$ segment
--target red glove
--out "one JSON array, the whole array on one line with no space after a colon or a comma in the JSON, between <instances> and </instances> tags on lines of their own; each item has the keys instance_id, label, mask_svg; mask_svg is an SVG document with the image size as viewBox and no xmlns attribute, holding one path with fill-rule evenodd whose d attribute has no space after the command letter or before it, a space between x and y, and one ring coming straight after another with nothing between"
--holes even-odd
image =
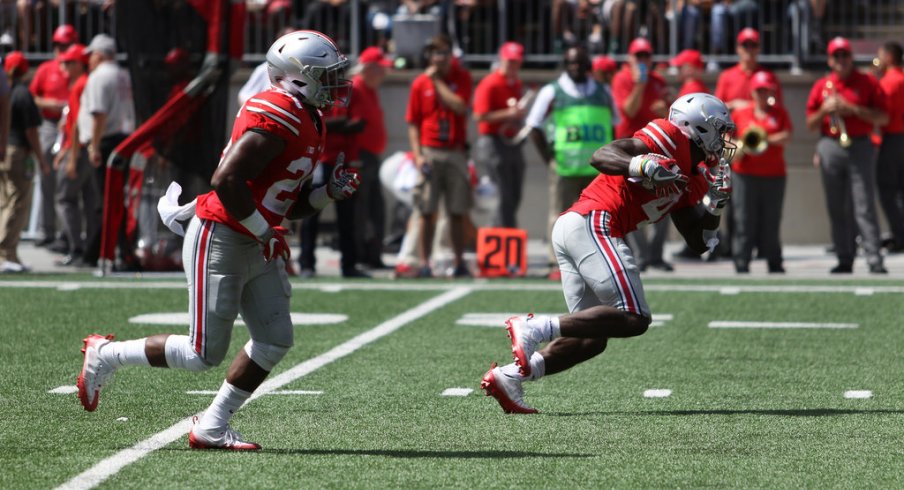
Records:
<instances>
[{"instance_id":1,"label":"red glove","mask_svg":"<svg viewBox=\"0 0 904 490\"><path fill-rule=\"evenodd\" d=\"M262 253L268 263L277 257L282 257L285 262L289 261L291 252L285 236L290 231L281 226L269 228L267 232L260 238L261 244L263 248Z\"/></svg>"}]
</instances>

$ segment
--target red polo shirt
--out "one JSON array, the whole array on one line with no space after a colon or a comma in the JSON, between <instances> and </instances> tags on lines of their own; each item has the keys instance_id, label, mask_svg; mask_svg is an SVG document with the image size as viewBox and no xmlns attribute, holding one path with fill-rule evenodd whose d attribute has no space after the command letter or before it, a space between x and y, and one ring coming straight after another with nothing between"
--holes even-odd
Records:
<instances>
[{"instance_id":1,"label":"red polo shirt","mask_svg":"<svg viewBox=\"0 0 904 490\"><path fill-rule=\"evenodd\" d=\"M826 82L831 81L836 92L846 100L854 104L882 110L887 110L886 98L875 77L866 74L854 69L847 79L841 80L834 72L816 81L811 91L807 102L806 113L808 117L819 109L825 99L833 91L826 89ZM854 116L845 116L843 119L848 133L850 137L868 136L872 131L873 125L869 122ZM826 136L839 137L830 133L830 118L827 114L823 119L821 127L821 133Z\"/></svg>"},{"instance_id":2,"label":"red polo shirt","mask_svg":"<svg viewBox=\"0 0 904 490\"><path fill-rule=\"evenodd\" d=\"M353 79L350 113L352 118L365 120L366 124L363 131L356 136L356 143L360 150L364 150L375 155L379 155L385 150L387 143L387 133L382 109L377 91L365 84L363 77L356 75Z\"/></svg>"},{"instance_id":3,"label":"red polo shirt","mask_svg":"<svg viewBox=\"0 0 904 490\"><path fill-rule=\"evenodd\" d=\"M88 75L87 73L83 73L73 84L70 91L68 103L69 110L67 114L64 126L63 143L62 147L67 148L71 147L71 132L76 123L80 107L80 98L84 90Z\"/></svg>"},{"instance_id":4,"label":"red polo shirt","mask_svg":"<svg viewBox=\"0 0 904 490\"><path fill-rule=\"evenodd\" d=\"M701 81L697 79L687 79L679 89L678 97L691 93L710 93L710 91L706 85Z\"/></svg>"},{"instance_id":5,"label":"red polo shirt","mask_svg":"<svg viewBox=\"0 0 904 490\"><path fill-rule=\"evenodd\" d=\"M883 134L895 134L904 133L904 72L901 67L889 67L880 81L880 86L886 98L887 108L889 115L889 123L881 129Z\"/></svg>"},{"instance_id":6,"label":"red polo shirt","mask_svg":"<svg viewBox=\"0 0 904 490\"><path fill-rule=\"evenodd\" d=\"M38 66L29 87L31 93L36 97L42 97L64 102L68 100L69 92L69 84L68 75L62 70L59 60L56 58L44 62ZM41 111L42 118L57 121L62 116L61 110L48 110L46 109Z\"/></svg>"},{"instance_id":7,"label":"red polo shirt","mask_svg":"<svg viewBox=\"0 0 904 490\"><path fill-rule=\"evenodd\" d=\"M742 66L738 64L722 72L717 81L716 89L714 95L726 103L736 99L747 100L752 100L751 89L749 83L755 72L764 71L771 74L776 83L776 100L779 104L783 104L783 99L781 87L773 73L769 70L759 65L752 71L745 71Z\"/></svg>"},{"instance_id":8,"label":"red polo shirt","mask_svg":"<svg viewBox=\"0 0 904 490\"><path fill-rule=\"evenodd\" d=\"M336 131L325 131L326 135L323 150L320 155L319 161L330 164L335 163L339 153L343 151L346 165L347 164L358 159L358 148L356 144L356 140L357 134L343 134ZM348 107L336 105L323 113L324 124L330 119L335 118L346 117L350 119L354 119L351 115Z\"/></svg>"},{"instance_id":9,"label":"red polo shirt","mask_svg":"<svg viewBox=\"0 0 904 490\"><path fill-rule=\"evenodd\" d=\"M459 115L442 104L431 79L425 74L420 74L412 83L406 115L407 122L418 127L420 131L420 145L437 148L460 148L465 145L467 128L465 114ZM464 100L465 104L469 104L472 85L470 73L462 68L452 67L444 80L451 90Z\"/></svg>"},{"instance_id":10,"label":"red polo shirt","mask_svg":"<svg viewBox=\"0 0 904 490\"><path fill-rule=\"evenodd\" d=\"M623 111L623 107L627 98L635 85L631 68L627 63L614 76L612 83L612 94L620 113L621 121L615 129L615 138L630 138L635 132L640 130L649 122L660 117L650 109L653 102L659 99L665 99L667 86L663 77L657 72L651 69L648 73L648 80L643 92L640 107L635 115L629 118Z\"/></svg>"},{"instance_id":11,"label":"red polo shirt","mask_svg":"<svg viewBox=\"0 0 904 490\"><path fill-rule=\"evenodd\" d=\"M761 155L746 154L740 159L732 163L732 170L740 174L767 177L786 176L786 164L784 156L784 146L770 145ZM744 108L736 110L732 113L732 118L737 126L737 134L739 139L750 126L755 125L762 127L768 135L792 129L791 121L785 108L780 105L770 106L762 117L756 117L753 104Z\"/></svg>"},{"instance_id":12,"label":"red polo shirt","mask_svg":"<svg viewBox=\"0 0 904 490\"><path fill-rule=\"evenodd\" d=\"M484 114L516 105L522 94L522 84L521 79L509 80L499 71L494 71L481 80L475 89L473 109L475 115ZM510 124L505 124L504 130L500 133L503 123L493 123L481 121L478 125L478 132L482 135L488 135L501 134L508 137L513 137L517 132L517 128Z\"/></svg>"}]
</instances>

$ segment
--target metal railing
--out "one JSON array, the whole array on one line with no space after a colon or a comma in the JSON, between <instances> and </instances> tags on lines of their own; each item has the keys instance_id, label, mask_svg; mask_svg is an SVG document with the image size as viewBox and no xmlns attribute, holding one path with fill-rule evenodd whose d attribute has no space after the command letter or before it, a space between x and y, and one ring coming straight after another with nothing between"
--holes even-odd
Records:
<instances>
[{"instance_id":1,"label":"metal railing","mask_svg":"<svg viewBox=\"0 0 904 490\"><path fill-rule=\"evenodd\" d=\"M506 40L516 40L525 45L526 63L541 65L558 62L565 48L576 43L586 46L591 53L607 53L622 60L632 37L645 36L653 43L656 61L664 61L685 47L699 49L709 62L730 63L736 60L734 42L737 31L746 26L756 27L761 33L761 62L792 67L824 63L826 41L839 34L851 39L858 60L870 60L877 45L888 39L904 40L904 0L863 0L838 2L803 0L735 0L728 5L720 1L702 2L703 7L678 0L625 1L621 0L394 0L377 1L347 0L342 2L318 0L248 0L245 34L245 60L252 63L262 60L271 42L287 27L318 29L332 36L344 51L354 56L367 46L378 45L416 62L423 42L437 32L449 33L465 62L478 65L493 61L497 47ZM83 44L99 31L115 35L115 11L112 0L60 0L56 6L50 2L20 2L0 0L0 44L12 44L5 48L24 50L30 59L38 60L52 57L52 31L62 23L73 23ZM120 2L120 9L129 4Z\"/></svg>"}]
</instances>

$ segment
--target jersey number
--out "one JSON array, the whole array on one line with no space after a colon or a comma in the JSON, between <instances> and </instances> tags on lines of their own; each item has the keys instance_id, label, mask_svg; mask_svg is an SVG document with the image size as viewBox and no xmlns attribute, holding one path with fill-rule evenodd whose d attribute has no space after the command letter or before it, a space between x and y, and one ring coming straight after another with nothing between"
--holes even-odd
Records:
<instances>
[{"instance_id":1,"label":"jersey number","mask_svg":"<svg viewBox=\"0 0 904 490\"><path fill-rule=\"evenodd\" d=\"M272 212L284 217L295 202L294 198L305 180L310 176L313 168L313 163L311 159L307 157L303 157L291 162L287 169L291 173L298 176L294 178L285 179L274 182L268 189L262 201L264 207Z\"/></svg>"},{"instance_id":2,"label":"jersey number","mask_svg":"<svg viewBox=\"0 0 904 490\"><path fill-rule=\"evenodd\" d=\"M666 215L674 204L678 202L680 195L675 195L667 196L652 200L642 205L642 207L648 219L638 224L638 226L658 222Z\"/></svg>"}]
</instances>

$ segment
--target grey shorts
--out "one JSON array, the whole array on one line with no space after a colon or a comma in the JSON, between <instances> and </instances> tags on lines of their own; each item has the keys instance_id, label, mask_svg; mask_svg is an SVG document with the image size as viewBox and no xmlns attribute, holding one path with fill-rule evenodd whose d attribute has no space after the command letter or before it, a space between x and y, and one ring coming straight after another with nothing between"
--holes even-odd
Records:
<instances>
[{"instance_id":1,"label":"grey shorts","mask_svg":"<svg viewBox=\"0 0 904 490\"><path fill-rule=\"evenodd\" d=\"M564 296L570 312L582 311L593 306L603 305L650 317L651 313L647 303L633 254L623 238L608 236L609 215L605 212L594 211L585 216L572 211L559 217L552 230L552 242L561 273Z\"/></svg>"},{"instance_id":2,"label":"grey shorts","mask_svg":"<svg viewBox=\"0 0 904 490\"><path fill-rule=\"evenodd\" d=\"M218 365L223 361L229 346L233 324L240 312L253 341L290 348L293 344L293 328L290 316L290 302L291 288L282 258L278 258L268 263L264 260L259 243L250 237L233 230L224 224L193 217L189 225L183 246L183 262L189 287L190 322L189 335L196 352L209 364Z\"/></svg>"}]
</instances>

